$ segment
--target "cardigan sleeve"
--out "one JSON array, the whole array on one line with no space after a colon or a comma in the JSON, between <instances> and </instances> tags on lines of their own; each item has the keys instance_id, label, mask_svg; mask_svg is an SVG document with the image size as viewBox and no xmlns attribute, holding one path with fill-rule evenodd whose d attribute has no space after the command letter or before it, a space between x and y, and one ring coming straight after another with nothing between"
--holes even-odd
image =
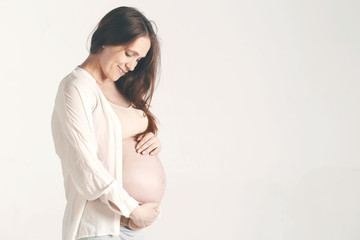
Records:
<instances>
[{"instance_id":1,"label":"cardigan sleeve","mask_svg":"<svg viewBox=\"0 0 360 240\"><path fill-rule=\"evenodd\" d=\"M52 131L61 132L61 140L59 140L55 134L54 139L55 144L63 144L67 148L59 148L64 150L58 154L77 191L87 200L94 200L98 198L104 203L113 211L124 216L129 217L130 213L136 208L138 202L128 194L118 181L107 171L98 158L97 153L97 144L93 128L92 109L93 99L88 88L67 82L57 96L54 110L59 124L55 125L58 129ZM120 210L120 212L110 204L109 201L113 202Z\"/></svg>"}]
</instances>

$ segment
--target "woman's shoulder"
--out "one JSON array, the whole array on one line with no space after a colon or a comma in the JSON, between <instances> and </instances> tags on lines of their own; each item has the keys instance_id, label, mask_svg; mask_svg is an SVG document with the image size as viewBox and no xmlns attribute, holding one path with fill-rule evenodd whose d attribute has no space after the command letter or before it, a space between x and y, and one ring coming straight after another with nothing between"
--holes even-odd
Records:
<instances>
[{"instance_id":1,"label":"woman's shoulder","mask_svg":"<svg viewBox=\"0 0 360 240\"><path fill-rule=\"evenodd\" d=\"M92 94L96 95L97 91L96 90L96 84L95 80L90 78L83 72L77 67L76 68L65 76L61 81L59 85L61 86L64 91L65 91L70 88L75 88L79 91L92 93Z\"/></svg>"},{"instance_id":2,"label":"woman's shoulder","mask_svg":"<svg viewBox=\"0 0 360 240\"><path fill-rule=\"evenodd\" d=\"M61 81L59 85L59 90L61 89L64 93L73 94L77 93L78 94L82 96L80 97L85 97L93 103L95 104L97 101L98 97L98 93L96 87L96 81L90 78L79 69L75 67L75 69L66 75Z\"/></svg>"},{"instance_id":3,"label":"woman's shoulder","mask_svg":"<svg viewBox=\"0 0 360 240\"><path fill-rule=\"evenodd\" d=\"M67 85L73 85L80 88L90 89L94 89L96 83L94 79L91 78L84 73L80 68L76 67L76 68L64 77L62 81Z\"/></svg>"}]
</instances>

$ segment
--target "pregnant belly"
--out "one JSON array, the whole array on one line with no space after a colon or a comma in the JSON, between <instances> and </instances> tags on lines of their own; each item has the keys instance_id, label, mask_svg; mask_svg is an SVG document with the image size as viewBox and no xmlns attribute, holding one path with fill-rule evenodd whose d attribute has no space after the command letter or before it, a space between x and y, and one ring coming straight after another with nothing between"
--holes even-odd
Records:
<instances>
[{"instance_id":1,"label":"pregnant belly","mask_svg":"<svg viewBox=\"0 0 360 240\"><path fill-rule=\"evenodd\" d=\"M166 185L166 178L164 170L160 160L158 156L156 155L153 156L148 153L144 154L145 155L136 152L135 148L137 141L131 138L123 139L123 186L130 196L131 196L139 202L143 203L148 202L160 202L164 194Z\"/></svg>"}]
</instances>

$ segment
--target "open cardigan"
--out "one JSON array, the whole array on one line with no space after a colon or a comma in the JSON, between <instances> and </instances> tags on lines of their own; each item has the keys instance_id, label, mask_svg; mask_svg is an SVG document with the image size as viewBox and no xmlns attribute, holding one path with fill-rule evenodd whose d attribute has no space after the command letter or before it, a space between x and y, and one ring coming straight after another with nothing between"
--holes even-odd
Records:
<instances>
[{"instance_id":1,"label":"open cardigan","mask_svg":"<svg viewBox=\"0 0 360 240\"><path fill-rule=\"evenodd\" d=\"M92 75L85 70L77 66L73 71L63 78L59 84L52 115L51 122L52 133L56 154L60 157L64 181L65 195L67 201L62 226L62 240L74 240L79 238L106 235L118 235L120 231L120 215L128 217L139 203L124 190L122 184L122 140L121 123L104 95ZM115 204L120 210L115 209L110 205L109 200Z\"/></svg>"}]
</instances>

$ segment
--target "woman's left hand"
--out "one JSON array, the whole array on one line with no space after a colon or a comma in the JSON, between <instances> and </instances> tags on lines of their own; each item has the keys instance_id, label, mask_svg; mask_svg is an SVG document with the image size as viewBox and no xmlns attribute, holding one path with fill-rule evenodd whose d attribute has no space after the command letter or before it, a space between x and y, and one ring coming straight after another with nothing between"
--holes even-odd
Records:
<instances>
[{"instance_id":1,"label":"woman's left hand","mask_svg":"<svg viewBox=\"0 0 360 240\"><path fill-rule=\"evenodd\" d=\"M137 141L141 141L136 144L136 150L138 153L145 154L149 153L150 155L154 155L158 154L161 150L161 145L159 139L154 133L150 132L147 133L142 135L138 137Z\"/></svg>"},{"instance_id":2,"label":"woman's left hand","mask_svg":"<svg viewBox=\"0 0 360 240\"><path fill-rule=\"evenodd\" d=\"M135 230L140 230L144 228L145 227L140 227L138 226L134 223L133 223L132 219L129 219L128 225L127 225L130 229Z\"/></svg>"}]
</instances>

